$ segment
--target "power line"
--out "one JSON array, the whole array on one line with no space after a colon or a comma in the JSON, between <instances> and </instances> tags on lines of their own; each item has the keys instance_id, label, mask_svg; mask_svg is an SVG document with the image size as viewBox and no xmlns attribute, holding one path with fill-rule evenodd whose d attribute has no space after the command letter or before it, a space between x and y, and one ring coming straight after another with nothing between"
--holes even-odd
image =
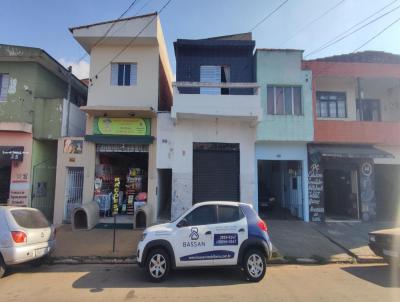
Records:
<instances>
[{"instance_id":1,"label":"power line","mask_svg":"<svg viewBox=\"0 0 400 302\"><path fill-rule=\"evenodd\" d=\"M162 7L146 25L130 40L128 44L121 49L113 58L96 73L94 77L97 78L111 63L123 53L126 49L130 47L142 32L156 19L158 15L160 15L165 8L170 4L172 0L168 0Z\"/></svg>"},{"instance_id":2,"label":"power line","mask_svg":"<svg viewBox=\"0 0 400 302\"><path fill-rule=\"evenodd\" d=\"M138 15L149 3L153 0L147 0L149 1L145 2L145 4L137 11L135 15Z\"/></svg>"},{"instance_id":3,"label":"power line","mask_svg":"<svg viewBox=\"0 0 400 302\"><path fill-rule=\"evenodd\" d=\"M102 37L101 37L94 43L93 47L97 46L105 39L112 29L115 26L116 22L113 22ZM133 0L135 1L132 1L128 8L115 20L117 21L121 19L121 18L125 16L125 15L135 4L138 0ZM84 59L88 54L86 51L77 61L78 63Z\"/></svg>"},{"instance_id":4,"label":"power line","mask_svg":"<svg viewBox=\"0 0 400 302\"><path fill-rule=\"evenodd\" d=\"M248 31L251 32L264 22L276 12L285 4L290 0L286 0L284 1L276 8L271 12L268 14L254 26Z\"/></svg>"},{"instance_id":5,"label":"power line","mask_svg":"<svg viewBox=\"0 0 400 302\"><path fill-rule=\"evenodd\" d=\"M333 6L328 9L321 14L321 15L311 21L304 26L302 27L296 32L288 39L279 46L281 47L291 40L295 37L305 29L309 27L311 25L323 18L324 16L328 14L336 8L346 1L347 0L341 0Z\"/></svg>"},{"instance_id":6,"label":"power line","mask_svg":"<svg viewBox=\"0 0 400 302\"><path fill-rule=\"evenodd\" d=\"M394 25L398 22L400 21L400 17L393 22L387 26L382 30L368 40L360 46L353 51L353 53L357 51L369 43L383 33L388 29Z\"/></svg>"},{"instance_id":7,"label":"power line","mask_svg":"<svg viewBox=\"0 0 400 302\"><path fill-rule=\"evenodd\" d=\"M373 13L367 17L363 19L349 28L343 32L337 35L333 38L322 45L316 49L311 52L314 53L318 51L322 48L331 43L337 39L341 37L350 31L354 28L368 20L382 11L393 4L394 3L398 1L399 0L395 0L391 2ZM306 57L310 55L308 53Z\"/></svg>"},{"instance_id":8,"label":"power line","mask_svg":"<svg viewBox=\"0 0 400 302\"><path fill-rule=\"evenodd\" d=\"M327 43L324 47L320 47L310 52L306 55L305 54L305 58L310 56L311 55L319 52L339 42L357 32L369 25L377 21L396 10L400 8L400 6L398 6L381 15L365 24L346 34L328 44Z\"/></svg>"}]
</instances>

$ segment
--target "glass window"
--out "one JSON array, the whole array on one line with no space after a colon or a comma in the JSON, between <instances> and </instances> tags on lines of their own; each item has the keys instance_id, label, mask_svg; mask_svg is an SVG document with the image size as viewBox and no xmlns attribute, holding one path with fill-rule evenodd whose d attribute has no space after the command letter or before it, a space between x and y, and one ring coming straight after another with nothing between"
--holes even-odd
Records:
<instances>
[{"instance_id":1,"label":"glass window","mask_svg":"<svg viewBox=\"0 0 400 302\"><path fill-rule=\"evenodd\" d=\"M346 118L346 92L317 92L317 113L318 117L329 118Z\"/></svg>"},{"instance_id":2,"label":"glass window","mask_svg":"<svg viewBox=\"0 0 400 302\"><path fill-rule=\"evenodd\" d=\"M278 86L268 85L267 88L267 114L274 115L302 115L301 91L301 87L297 86L290 86L282 87Z\"/></svg>"},{"instance_id":3,"label":"glass window","mask_svg":"<svg viewBox=\"0 0 400 302\"><path fill-rule=\"evenodd\" d=\"M227 206L221 205L219 206L218 207L218 223L225 223L237 221L243 218L243 214L240 209L239 207L233 206Z\"/></svg>"},{"instance_id":4,"label":"glass window","mask_svg":"<svg viewBox=\"0 0 400 302\"><path fill-rule=\"evenodd\" d=\"M114 64L111 64L111 85L118 86L131 86L136 85L137 81L137 63L131 64L112 63Z\"/></svg>"},{"instance_id":5,"label":"glass window","mask_svg":"<svg viewBox=\"0 0 400 302\"><path fill-rule=\"evenodd\" d=\"M23 209L19 209L15 210L12 210L11 213L13 217L18 225L24 228L45 228L50 226L50 224L43 214L39 211Z\"/></svg>"},{"instance_id":6,"label":"glass window","mask_svg":"<svg viewBox=\"0 0 400 302\"><path fill-rule=\"evenodd\" d=\"M4 101L7 99L9 84L9 75L7 74L0 74L0 101Z\"/></svg>"},{"instance_id":7,"label":"glass window","mask_svg":"<svg viewBox=\"0 0 400 302\"><path fill-rule=\"evenodd\" d=\"M221 66L200 66L200 82L209 83L221 83ZM206 94L217 95L221 94L221 88L215 87L200 87L200 94Z\"/></svg>"},{"instance_id":8,"label":"glass window","mask_svg":"<svg viewBox=\"0 0 400 302\"><path fill-rule=\"evenodd\" d=\"M206 206L202 206L197 208L188 214L185 218L190 226L202 225L213 224L217 223L216 208L216 206L212 205L208 205Z\"/></svg>"}]
</instances>

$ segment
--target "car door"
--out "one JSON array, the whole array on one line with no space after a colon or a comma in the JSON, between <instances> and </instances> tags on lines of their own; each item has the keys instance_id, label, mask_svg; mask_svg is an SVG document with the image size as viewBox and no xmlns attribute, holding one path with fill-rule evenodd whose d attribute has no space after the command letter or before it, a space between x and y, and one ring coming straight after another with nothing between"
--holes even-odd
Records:
<instances>
[{"instance_id":1,"label":"car door","mask_svg":"<svg viewBox=\"0 0 400 302\"><path fill-rule=\"evenodd\" d=\"M176 229L173 238L176 267L200 266L209 266L213 265L213 230L217 221L217 209L216 205L204 205L195 208L185 216L177 222Z\"/></svg>"},{"instance_id":2,"label":"car door","mask_svg":"<svg viewBox=\"0 0 400 302\"><path fill-rule=\"evenodd\" d=\"M214 265L236 265L240 246L248 237L247 221L239 206L225 205L218 205L217 214L218 218L218 222L215 227L213 237L214 253L215 257L214 261Z\"/></svg>"}]
</instances>

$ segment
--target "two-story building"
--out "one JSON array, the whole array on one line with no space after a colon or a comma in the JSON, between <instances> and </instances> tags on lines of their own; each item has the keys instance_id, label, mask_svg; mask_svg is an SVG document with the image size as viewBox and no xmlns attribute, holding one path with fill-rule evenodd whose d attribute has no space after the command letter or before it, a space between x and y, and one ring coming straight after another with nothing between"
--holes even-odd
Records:
<instances>
[{"instance_id":1,"label":"two-story building","mask_svg":"<svg viewBox=\"0 0 400 302\"><path fill-rule=\"evenodd\" d=\"M38 48L9 45L0 45L0 204L31 206L42 210L48 218L52 220L54 200L57 153L57 140L68 132L71 136L84 134L85 115L79 112L78 106L86 105L87 87L82 83L45 51ZM70 86L70 103L66 100L68 92Z\"/></svg>"},{"instance_id":2,"label":"two-story building","mask_svg":"<svg viewBox=\"0 0 400 302\"><path fill-rule=\"evenodd\" d=\"M385 220L396 219L399 209L400 151L400 56L382 52L367 51L358 53L330 57L304 62L304 67L312 70L313 78L314 131L314 143L309 145L309 170L310 220L314 221L351 219L367 221L372 219Z\"/></svg>"},{"instance_id":3,"label":"two-story building","mask_svg":"<svg viewBox=\"0 0 400 302\"><path fill-rule=\"evenodd\" d=\"M256 154L257 180L257 185L254 189L258 196L256 198L259 213L267 218L273 217L283 219L295 217L308 221L308 177L307 144L313 140L312 89L312 80L311 71L302 69L302 50L284 49L257 49L255 56L256 75L257 81L261 88L261 102L263 118L257 127L256 144L255 150Z\"/></svg>"},{"instance_id":4,"label":"two-story building","mask_svg":"<svg viewBox=\"0 0 400 302\"><path fill-rule=\"evenodd\" d=\"M59 140L60 159L58 163L55 220L56 224L71 220L71 210L79 204L95 201L100 205L100 223L109 223L114 211L118 212L118 223L132 224L135 202L147 203L149 210L148 220L152 222L156 220L157 206L157 179L156 160L157 112L162 111L169 111L172 103L171 72L161 25L157 13L76 27L69 29L76 40L90 55L90 75L87 106L80 108L87 114L86 133L84 137ZM81 143L84 147L79 150L73 146Z\"/></svg>"},{"instance_id":5,"label":"two-story building","mask_svg":"<svg viewBox=\"0 0 400 302\"><path fill-rule=\"evenodd\" d=\"M176 81L173 85L173 106L170 114L159 115L157 144L158 150L157 166L165 179L159 191L166 197L160 196L160 203L166 204L165 208L169 208L173 219L196 203L208 200L228 200L252 203L254 199L255 177L255 150L256 126L262 117L258 85L255 80L253 58L255 43L251 37L251 33L195 40L179 39L174 43L176 62Z\"/></svg>"}]
</instances>

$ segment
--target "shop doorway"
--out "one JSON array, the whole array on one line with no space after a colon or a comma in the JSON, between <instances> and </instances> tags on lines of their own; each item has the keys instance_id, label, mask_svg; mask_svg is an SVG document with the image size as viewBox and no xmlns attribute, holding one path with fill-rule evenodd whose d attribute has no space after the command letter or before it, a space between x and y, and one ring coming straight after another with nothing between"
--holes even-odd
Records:
<instances>
[{"instance_id":1,"label":"shop doorway","mask_svg":"<svg viewBox=\"0 0 400 302\"><path fill-rule=\"evenodd\" d=\"M149 159L148 150L148 146L130 145L97 145L96 150L95 183L94 200L99 203L100 213L100 223L102 227L111 227L113 223L113 209L117 211L117 222L120 226L125 225L130 228L133 228L134 216L135 211L147 204L148 178L148 163Z\"/></svg>"},{"instance_id":2,"label":"shop doorway","mask_svg":"<svg viewBox=\"0 0 400 302\"><path fill-rule=\"evenodd\" d=\"M172 169L158 169L158 220L165 221L169 221L171 218L171 211L172 189Z\"/></svg>"},{"instance_id":3,"label":"shop doorway","mask_svg":"<svg viewBox=\"0 0 400 302\"><path fill-rule=\"evenodd\" d=\"M358 187L358 175L356 167L351 168L347 167L345 168L324 168L324 189L325 211L327 219L336 220L360 220L359 214Z\"/></svg>"},{"instance_id":4,"label":"shop doorway","mask_svg":"<svg viewBox=\"0 0 400 302\"><path fill-rule=\"evenodd\" d=\"M400 181L400 165L393 165L375 164L375 182L376 204L376 208L377 220L382 221L399 221L400 217L400 189L399 185Z\"/></svg>"},{"instance_id":5,"label":"shop doorway","mask_svg":"<svg viewBox=\"0 0 400 302\"><path fill-rule=\"evenodd\" d=\"M259 214L266 219L292 219L303 218L303 194L301 161L291 161L263 160L258 160L258 204Z\"/></svg>"},{"instance_id":6,"label":"shop doorway","mask_svg":"<svg viewBox=\"0 0 400 302\"><path fill-rule=\"evenodd\" d=\"M0 161L0 204L4 205L8 203L10 190L11 172L11 160L4 160Z\"/></svg>"},{"instance_id":7,"label":"shop doorway","mask_svg":"<svg viewBox=\"0 0 400 302\"><path fill-rule=\"evenodd\" d=\"M193 143L193 204L198 202L207 201L240 201L240 157L239 144L217 143Z\"/></svg>"}]
</instances>

